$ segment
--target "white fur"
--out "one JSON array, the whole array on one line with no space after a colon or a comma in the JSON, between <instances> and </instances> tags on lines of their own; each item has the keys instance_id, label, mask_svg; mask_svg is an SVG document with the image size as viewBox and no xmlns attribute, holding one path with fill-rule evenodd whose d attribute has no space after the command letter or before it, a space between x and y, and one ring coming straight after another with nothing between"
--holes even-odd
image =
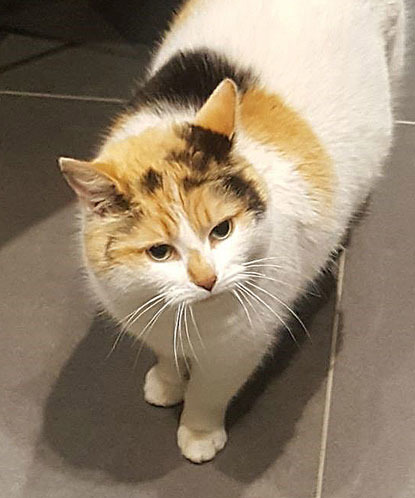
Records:
<instances>
[{"instance_id":1,"label":"white fur","mask_svg":"<svg viewBox=\"0 0 415 498\"><path fill-rule=\"evenodd\" d=\"M283 303L291 306L298 294L317 274L337 249L353 213L365 199L380 174L391 144L392 120L390 82L395 79L402 64L403 48L403 6L400 0L196 0L192 14L168 34L153 61L151 72L157 71L177 50L210 47L258 73L266 90L278 94L308 121L333 160L336 180L333 208L321 217L306 194L308 187L292 164L239 133L236 147L258 170L268 187L269 203L265 218L255 227L236 227L235 232L215 249L195 235L183 215L182 228L177 246L182 260L165 263L150 263L146 275L136 276L129 268L117 269L109 279L98 279L90 270L91 280L97 293L112 313L120 319L156 294L155 289L164 288L175 304L192 301L197 324L203 340L203 347L188 316L189 331L197 362L184 333L183 349L192 363L189 382L177 374L173 356L174 312L170 309L161 315L146 339L159 357L158 370L152 370L146 379L145 396L149 402L165 406L180 400L184 392L185 401L178 437L179 446L186 457L198 463L211 458L226 442L223 421L227 404L259 363L276 336L274 332L291 314ZM219 279L209 300L207 292L188 281L185 263L190 248L198 248L216 270ZM277 258L261 262L269 266L250 268L265 274L269 279L255 279L254 283L264 288L266 292L250 287L268 306L259 304L252 295L240 296L245 308L230 291L241 277L246 261L267 257ZM136 114L108 140L118 140L169 120L189 120L191 111L172 112L161 118L157 113ZM138 336L158 305L131 326L131 332ZM184 361L179 344L179 362L183 372ZM282 268L271 268L272 263Z\"/></svg>"}]
</instances>

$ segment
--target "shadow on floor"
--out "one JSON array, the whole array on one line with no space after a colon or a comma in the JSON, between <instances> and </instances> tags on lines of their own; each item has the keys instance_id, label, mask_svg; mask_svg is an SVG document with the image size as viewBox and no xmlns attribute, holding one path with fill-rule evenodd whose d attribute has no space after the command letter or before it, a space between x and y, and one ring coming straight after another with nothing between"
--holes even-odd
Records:
<instances>
[{"instance_id":1,"label":"shadow on floor","mask_svg":"<svg viewBox=\"0 0 415 498\"><path fill-rule=\"evenodd\" d=\"M72 467L84 470L100 470L116 481L127 482L149 481L162 476L184 463L176 446L176 429L180 408L162 409L149 406L142 399L142 382L145 373L153 362L153 356L147 351L143 351L134 374L134 361L137 350L130 339L125 338L108 359L107 357L114 340L113 327L109 321L96 317L89 332L62 369L46 403L42 439ZM324 328L314 338L312 347L296 361L292 361L299 350L289 339L283 339L265 364L233 402L228 414L228 425L231 430L231 438L227 448L212 464L222 472L240 481L251 481L263 473L279 456L294 433L296 422L301 418L304 407L325 379L330 338L331 321L325 317ZM331 307L334 301L334 278L327 273L318 286L323 297L309 299L300 307L302 319L309 328L317 311L324 305ZM245 427L242 420L247 412L255 410L255 401L272 381L275 388L275 380L284 375L284 379L277 383L277 389L272 395L275 412L258 413L258 423ZM293 325L293 330L298 337L305 335L300 326ZM233 438L233 425L242 428ZM260 440L260 448L251 449ZM284 374L290 364L288 375Z\"/></svg>"}]
</instances>

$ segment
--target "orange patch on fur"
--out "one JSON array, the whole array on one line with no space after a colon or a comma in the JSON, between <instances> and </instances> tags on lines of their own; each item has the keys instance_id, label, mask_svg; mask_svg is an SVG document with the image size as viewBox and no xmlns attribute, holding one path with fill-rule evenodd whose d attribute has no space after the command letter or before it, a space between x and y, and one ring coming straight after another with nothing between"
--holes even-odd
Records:
<instances>
[{"instance_id":1,"label":"orange patch on fur","mask_svg":"<svg viewBox=\"0 0 415 498\"><path fill-rule=\"evenodd\" d=\"M164 166L165 160L166 150L184 150L185 144L183 139L181 139L173 127L162 129L156 127L147 129L137 136L131 136L122 140L108 143L101 152L99 159L99 163L104 165L103 168L104 172L113 178L117 179L118 185L123 193L126 184L130 184L130 189L134 182L130 181L134 178L138 180L151 167L156 171ZM171 175L175 173L174 168L172 168Z\"/></svg>"},{"instance_id":2,"label":"orange patch on fur","mask_svg":"<svg viewBox=\"0 0 415 498\"><path fill-rule=\"evenodd\" d=\"M267 93L257 88L253 88L247 91L242 99L240 113L241 122L247 133L257 141L266 145L270 145L283 155L295 162L299 172L311 187L311 195L326 206L330 205L332 201L334 178L331 159L308 123L276 95Z\"/></svg>"},{"instance_id":3,"label":"orange patch on fur","mask_svg":"<svg viewBox=\"0 0 415 498\"><path fill-rule=\"evenodd\" d=\"M197 285L201 287L207 288L212 287L216 279L216 276L214 270L206 261L202 256L199 251L195 250L191 250L189 256L187 267L188 274L191 281Z\"/></svg>"},{"instance_id":4,"label":"orange patch on fur","mask_svg":"<svg viewBox=\"0 0 415 498\"><path fill-rule=\"evenodd\" d=\"M192 227L195 231L203 237L207 237L209 233L217 224L226 219L234 217L245 211L244 206L236 201L229 199L225 199L224 195L218 195L209 183L207 183L195 188L191 191L183 195L183 206Z\"/></svg>"}]
</instances>

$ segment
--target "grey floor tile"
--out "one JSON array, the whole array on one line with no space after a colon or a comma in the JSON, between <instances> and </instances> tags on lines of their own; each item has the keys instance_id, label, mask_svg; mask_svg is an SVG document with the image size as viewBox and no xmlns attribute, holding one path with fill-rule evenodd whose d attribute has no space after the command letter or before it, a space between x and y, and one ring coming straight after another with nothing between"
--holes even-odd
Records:
<instances>
[{"instance_id":1,"label":"grey floor tile","mask_svg":"<svg viewBox=\"0 0 415 498\"><path fill-rule=\"evenodd\" d=\"M9 28L47 38L53 38L61 40L118 40L123 39L116 29L112 26L111 22L106 21L97 5L94 9L93 2L87 2L80 0L9 0L4 7L0 5L0 27Z\"/></svg>"},{"instance_id":2,"label":"grey floor tile","mask_svg":"<svg viewBox=\"0 0 415 498\"><path fill-rule=\"evenodd\" d=\"M95 0L87 2L80 0L21 0L17 1L9 0L7 6L0 5L0 26L12 28L42 36L66 40L109 41L126 40L133 43L143 43L151 46L160 39L160 34L166 28L174 9L178 8L183 0L123 0L122 4L105 0Z\"/></svg>"},{"instance_id":3,"label":"grey floor tile","mask_svg":"<svg viewBox=\"0 0 415 498\"><path fill-rule=\"evenodd\" d=\"M23 61L28 58L38 55L57 47L62 46L62 42L47 40L37 39L19 35L5 33L0 31L0 72L12 64Z\"/></svg>"},{"instance_id":4,"label":"grey floor tile","mask_svg":"<svg viewBox=\"0 0 415 498\"><path fill-rule=\"evenodd\" d=\"M63 180L58 170L56 160L61 155L89 158L98 140L99 133L109 122L111 117L119 110L119 106L86 102L81 102L1 96L0 119L2 126L0 132L0 167L2 178L0 189L0 244L5 242L38 220L45 217L66 204L73 198L72 193Z\"/></svg>"},{"instance_id":5,"label":"grey floor tile","mask_svg":"<svg viewBox=\"0 0 415 498\"><path fill-rule=\"evenodd\" d=\"M137 53L135 58L127 57L99 51L83 46L70 48L62 52L48 56L24 66L8 71L0 76L0 90L12 90L26 92L35 92L104 97L129 98L134 81L142 76L145 65L148 59L148 49L144 46L136 46Z\"/></svg>"},{"instance_id":6,"label":"grey floor tile","mask_svg":"<svg viewBox=\"0 0 415 498\"><path fill-rule=\"evenodd\" d=\"M74 209L58 210L49 218L36 223L0 248L1 283L0 290L0 304L2 351L2 360L0 364L1 405L0 422L0 496L10 498L31 496L31 490L25 489L42 425L44 403L63 363L87 330L92 318L87 296L82 291L78 259L74 256L73 244L68 243L75 239ZM53 496L53 491L47 490L43 496ZM9 211L9 219L13 214Z\"/></svg>"},{"instance_id":7,"label":"grey floor tile","mask_svg":"<svg viewBox=\"0 0 415 498\"><path fill-rule=\"evenodd\" d=\"M95 41L85 43L84 47L98 52L121 57L127 57L136 60L143 61L143 67L145 64L150 52L148 48L141 43L118 41L101 41L99 42Z\"/></svg>"},{"instance_id":8,"label":"grey floor tile","mask_svg":"<svg viewBox=\"0 0 415 498\"><path fill-rule=\"evenodd\" d=\"M336 365L326 470L323 498L410 498L415 496L415 393L413 380L415 361L414 289L415 275L414 257L415 237L415 127L401 126L398 131L395 149L380 187L374 196L369 216L354 232L347 258L344 293L342 342Z\"/></svg>"}]
</instances>

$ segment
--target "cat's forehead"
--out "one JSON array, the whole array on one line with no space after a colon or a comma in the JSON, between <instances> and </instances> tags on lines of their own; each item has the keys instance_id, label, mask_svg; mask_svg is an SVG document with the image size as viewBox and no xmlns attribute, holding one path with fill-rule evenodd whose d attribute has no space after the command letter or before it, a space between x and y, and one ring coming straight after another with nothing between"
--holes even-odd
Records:
<instances>
[{"instance_id":1,"label":"cat's forehead","mask_svg":"<svg viewBox=\"0 0 415 498\"><path fill-rule=\"evenodd\" d=\"M190 124L183 124L150 129L138 136L131 137L107 146L102 155L102 160L112 165L113 169L112 176L118 179L120 188L137 211L142 225L147 225L149 232L164 232L170 239L179 233L180 217L184 216L197 233L203 234L219 221L245 211L261 212L264 207L264 199L256 179L248 176L243 166L231 154L232 143L226 137Z\"/></svg>"},{"instance_id":2,"label":"cat's forehead","mask_svg":"<svg viewBox=\"0 0 415 498\"><path fill-rule=\"evenodd\" d=\"M161 175L184 179L193 176L192 184L208 173L210 174L229 165L231 142L224 136L188 123L183 123L149 128L137 136L131 136L119 141L108 143L103 151L100 158L103 162L112 164L115 176L131 186L135 184L137 179L141 180L144 187L152 187L159 184Z\"/></svg>"}]
</instances>

